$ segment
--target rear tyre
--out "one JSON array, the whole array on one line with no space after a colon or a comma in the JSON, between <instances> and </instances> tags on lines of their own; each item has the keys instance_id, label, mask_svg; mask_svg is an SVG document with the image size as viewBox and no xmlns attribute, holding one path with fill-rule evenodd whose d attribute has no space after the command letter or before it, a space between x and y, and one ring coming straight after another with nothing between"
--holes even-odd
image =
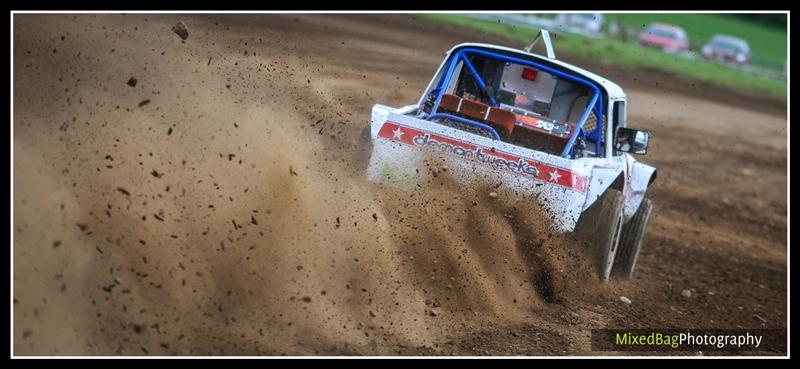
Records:
<instances>
[{"instance_id":1,"label":"rear tyre","mask_svg":"<svg viewBox=\"0 0 800 369\"><path fill-rule=\"evenodd\" d=\"M622 230L623 195L619 190L609 189L581 214L575 229L575 235L589 246L589 254L596 263L600 277L605 281L609 279L617 251Z\"/></svg>"},{"instance_id":2,"label":"rear tyre","mask_svg":"<svg viewBox=\"0 0 800 369\"><path fill-rule=\"evenodd\" d=\"M632 278L635 266L643 244L644 237L650 218L652 211L652 202L645 197L634 216L622 228L618 253L613 270L613 274L621 276L628 279Z\"/></svg>"}]
</instances>

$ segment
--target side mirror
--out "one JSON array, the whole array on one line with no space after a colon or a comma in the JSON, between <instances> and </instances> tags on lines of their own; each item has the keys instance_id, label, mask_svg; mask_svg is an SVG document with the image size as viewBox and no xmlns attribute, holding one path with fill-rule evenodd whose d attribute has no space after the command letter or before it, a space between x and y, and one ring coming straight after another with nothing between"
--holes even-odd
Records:
<instances>
[{"instance_id":1,"label":"side mirror","mask_svg":"<svg viewBox=\"0 0 800 369\"><path fill-rule=\"evenodd\" d=\"M615 149L619 151L635 154L643 155L647 153L650 133L649 131L639 130L623 127L618 127L616 131L616 136Z\"/></svg>"}]
</instances>

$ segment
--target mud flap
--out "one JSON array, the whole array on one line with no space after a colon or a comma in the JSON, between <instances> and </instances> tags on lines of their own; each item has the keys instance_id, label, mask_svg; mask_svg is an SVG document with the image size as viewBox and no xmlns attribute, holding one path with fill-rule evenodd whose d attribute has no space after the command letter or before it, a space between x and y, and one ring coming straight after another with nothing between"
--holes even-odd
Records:
<instances>
[{"instance_id":1,"label":"mud flap","mask_svg":"<svg viewBox=\"0 0 800 369\"><path fill-rule=\"evenodd\" d=\"M588 246L588 253L597 265L600 277L605 281L609 279L618 249L622 228L624 197L620 191L613 189L608 189L598 200L583 212L576 226L574 233L577 238Z\"/></svg>"},{"instance_id":2,"label":"mud flap","mask_svg":"<svg viewBox=\"0 0 800 369\"><path fill-rule=\"evenodd\" d=\"M647 226L649 222L652 211L652 204L650 200L645 198L631 220L623 226L620 241L618 253L613 270L613 274L622 276L629 279L631 278L639 255L641 250Z\"/></svg>"}]
</instances>

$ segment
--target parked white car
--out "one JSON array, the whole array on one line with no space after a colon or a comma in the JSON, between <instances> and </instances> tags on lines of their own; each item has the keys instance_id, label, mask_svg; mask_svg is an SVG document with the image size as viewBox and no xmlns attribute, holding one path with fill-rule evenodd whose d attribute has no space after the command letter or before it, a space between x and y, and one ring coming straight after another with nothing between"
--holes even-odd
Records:
<instances>
[{"instance_id":1,"label":"parked white car","mask_svg":"<svg viewBox=\"0 0 800 369\"><path fill-rule=\"evenodd\" d=\"M716 60L726 62L734 62L740 65L746 64L750 61L751 55L749 44L743 39L726 35L718 34L713 37L701 48L702 56L709 60Z\"/></svg>"},{"instance_id":2,"label":"parked white car","mask_svg":"<svg viewBox=\"0 0 800 369\"><path fill-rule=\"evenodd\" d=\"M602 33L605 20L603 14L599 13L563 13L556 16L555 21L556 29L562 29L569 32L596 35Z\"/></svg>"}]
</instances>

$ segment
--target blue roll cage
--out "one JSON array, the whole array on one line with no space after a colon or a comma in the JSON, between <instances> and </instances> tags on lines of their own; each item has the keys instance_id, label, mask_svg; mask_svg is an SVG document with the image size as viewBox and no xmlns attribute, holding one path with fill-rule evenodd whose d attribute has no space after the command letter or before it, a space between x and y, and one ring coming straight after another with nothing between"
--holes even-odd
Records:
<instances>
[{"instance_id":1,"label":"blue roll cage","mask_svg":"<svg viewBox=\"0 0 800 369\"><path fill-rule=\"evenodd\" d=\"M589 115L594 112L598 122L602 122L603 110L603 103L600 90L593 82L558 70L540 63L486 50L468 47L456 51L450 58L444 75L439 81L436 88L429 93L436 94L436 99L430 113L423 115L422 119L429 120L444 118L457 121L483 130L490 134L494 139L499 140L500 136L495 129L488 125L469 119L446 113L438 112L442 97L441 90L450 82L459 61L463 61L465 66L476 82L481 91L485 90L486 84L469 59L468 55L479 55L499 60L533 67L557 76L589 87L593 92L592 98L584 111L560 156L566 158L571 158L575 142L579 136L590 139L595 143L596 155L600 156L603 149L603 139L602 124L598 123L593 132L584 133L583 126ZM497 102L493 96L489 98L491 106L498 106Z\"/></svg>"}]
</instances>

